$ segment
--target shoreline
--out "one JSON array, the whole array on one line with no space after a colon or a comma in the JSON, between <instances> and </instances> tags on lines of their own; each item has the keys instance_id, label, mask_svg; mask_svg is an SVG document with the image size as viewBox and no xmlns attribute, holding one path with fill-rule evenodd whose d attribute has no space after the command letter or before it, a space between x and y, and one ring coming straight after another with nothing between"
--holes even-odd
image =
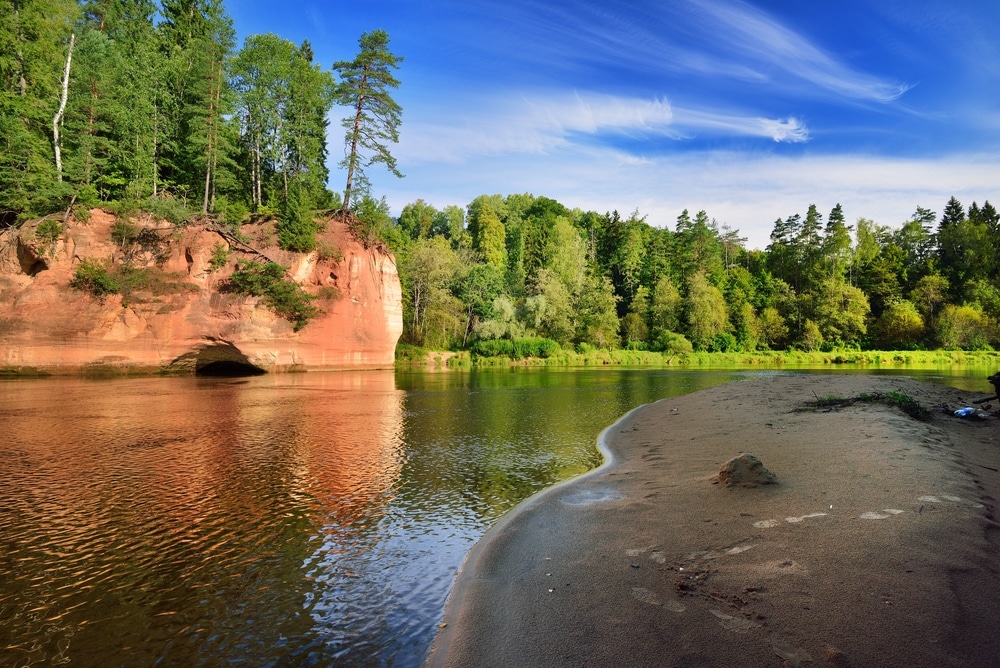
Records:
<instances>
[{"instance_id":1,"label":"shoreline","mask_svg":"<svg viewBox=\"0 0 1000 668\"><path fill-rule=\"evenodd\" d=\"M954 418L936 406L963 403L988 395L897 377L823 375L742 381L636 408L603 431L598 443L610 453L601 467L526 500L489 531L470 551L457 577L427 666L573 665L799 665L809 661L834 665L983 665L1000 655L1000 641L993 630L1000 621L1000 577L996 568L997 527L993 514L1000 488L997 416L979 422ZM799 410L813 397L877 392L906 392L932 411L932 423L919 422L887 406L860 404L824 412ZM711 482L721 463L743 452L753 452L778 476L779 485L755 488L725 487Z\"/></svg>"}]
</instances>

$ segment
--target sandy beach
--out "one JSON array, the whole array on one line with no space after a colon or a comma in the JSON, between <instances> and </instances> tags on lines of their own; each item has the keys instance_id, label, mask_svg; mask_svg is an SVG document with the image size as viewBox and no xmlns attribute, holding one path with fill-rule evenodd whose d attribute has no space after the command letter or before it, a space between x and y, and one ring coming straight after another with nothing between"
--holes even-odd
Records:
<instances>
[{"instance_id":1,"label":"sandy beach","mask_svg":"<svg viewBox=\"0 0 1000 668\"><path fill-rule=\"evenodd\" d=\"M990 395L987 381L979 394L897 377L853 375L779 377L735 383L639 408L605 431L601 440L611 459L599 470L534 497L509 514L474 547L457 579L428 665L433 666L980 666L1000 666L1000 556L995 511L1000 492L1000 422L995 405L987 419L963 419L946 412ZM916 420L895 407L870 402L817 410L806 403L833 395L846 398L874 392L901 392L914 398L933 415L930 423ZM777 485L721 485L716 476L723 463L743 453L754 453L777 478Z\"/></svg>"}]
</instances>

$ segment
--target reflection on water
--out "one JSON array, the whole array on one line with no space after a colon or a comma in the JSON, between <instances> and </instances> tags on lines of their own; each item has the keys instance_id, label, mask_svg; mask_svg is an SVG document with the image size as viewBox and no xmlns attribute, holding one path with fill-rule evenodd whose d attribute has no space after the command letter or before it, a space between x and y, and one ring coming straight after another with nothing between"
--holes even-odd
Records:
<instances>
[{"instance_id":1,"label":"reflection on water","mask_svg":"<svg viewBox=\"0 0 1000 668\"><path fill-rule=\"evenodd\" d=\"M433 374L378 372L269 376L250 379L133 379L98 382L67 379L0 382L0 665L51 664L70 661L78 665L235 664L256 665L418 665L428 649L454 575L469 547L498 517L532 493L598 465L596 433L632 407L746 376L737 372L503 370L494 372Z\"/></svg>"}]
</instances>

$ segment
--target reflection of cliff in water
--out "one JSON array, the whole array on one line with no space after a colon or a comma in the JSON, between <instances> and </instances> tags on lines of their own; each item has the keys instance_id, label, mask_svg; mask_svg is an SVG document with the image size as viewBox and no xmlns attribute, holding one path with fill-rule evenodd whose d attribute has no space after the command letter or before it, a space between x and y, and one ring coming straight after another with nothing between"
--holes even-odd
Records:
<instances>
[{"instance_id":1,"label":"reflection of cliff in water","mask_svg":"<svg viewBox=\"0 0 1000 668\"><path fill-rule=\"evenodd\" d=\"M390 371L257 378L252 380L144 379L103 384L70 379L0 386L5 432L0 478L0 534L8 563L0 589L0 664L80 658L96 664L121 662L121 647L129 646L129 662L146 666L166 657L174 663L195 663L210 655L254 664L278 661L300 652L325 652L331 638L317 628L312 612L331 554L343 549L344 541L365 543L364 530L388 498L402 459L397 438L402 406ZM59 419L50 419L52 404L59 404Z\"/></svg>"}]
</instances>

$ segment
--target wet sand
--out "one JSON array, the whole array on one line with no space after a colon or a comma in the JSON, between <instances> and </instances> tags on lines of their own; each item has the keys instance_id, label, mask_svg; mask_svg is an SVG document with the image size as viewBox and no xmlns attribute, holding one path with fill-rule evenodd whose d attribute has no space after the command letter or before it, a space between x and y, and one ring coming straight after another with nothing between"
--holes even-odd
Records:
<instances>
[{"instance_id":1,"label":"wet sand","mask_svg":"<svg viewBox=\"0 0 1000 668\"><path fill-rule=\"evenodd\" d=\"M771 378L730 384L639 408L605 431L601 440L612 459L599 470L529 499L476 544L458 577L428 663L432 666L983 666L1000 665L1000 554L995 511L1000 492L1000 418L973 420L954 417L939 406L959 407L988 394L962 391L903 378L837 375ZM893 407L863 403L830 410L801 410L814 398L894 391L912 396L932 412L932 422L919 422ZM718 485L714 477L723 463L744 452L754 453L778 478L778 485L746 487Z\"/></svg>"}]
</instances>

